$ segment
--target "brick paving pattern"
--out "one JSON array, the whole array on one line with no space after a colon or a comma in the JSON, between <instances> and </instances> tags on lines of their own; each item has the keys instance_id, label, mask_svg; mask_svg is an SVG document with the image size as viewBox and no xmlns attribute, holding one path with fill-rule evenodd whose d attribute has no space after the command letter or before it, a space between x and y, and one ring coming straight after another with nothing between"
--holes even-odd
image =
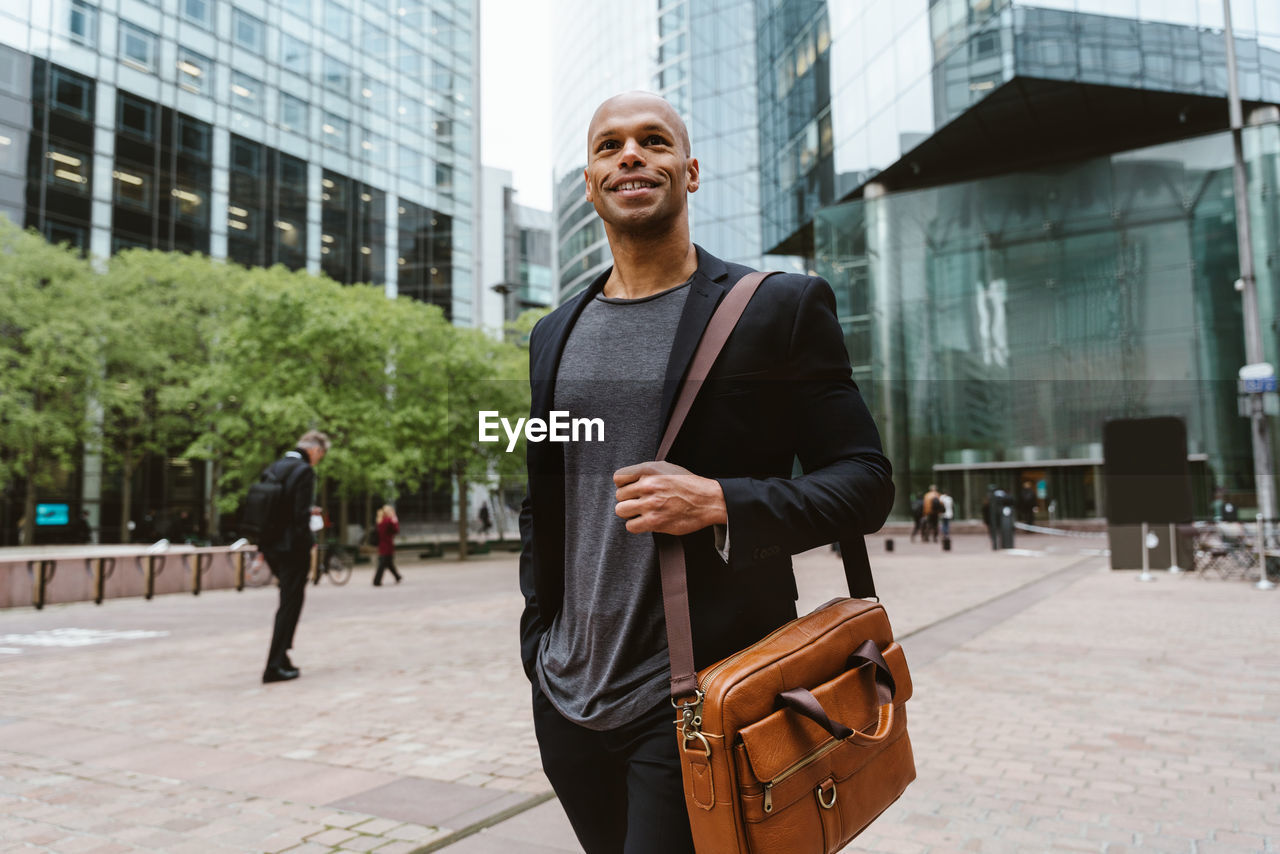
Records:
<instances>
[{"instance_id":1,"label":"brick paving pattern","mask_svg":"<svg viewBox=\"0 0 1280 854\"><path fill-rule=\"evenodd\" d=\"M0 852L211 852L411 852L442 843L454 854L579 851L541 773L528 710L528 687L517 661L515 558L407 564L405 584L374 589L369 570L359 570L348 587L310 587L293 657L304 673L295 683L259 684L276 597L273 589L229 591L0 612L0 757ZM1280 598L1241 583L1170 577L1145 585L1080 551L1106 542L1021 538L1024 553L991 555L982 536L959 536L951 554L897 535L891 554L878 536L870 541L878 588L911 661L913 634L921 651L910 709L919 780L850 849L875 852L1280 852ZM830 552L812 552L797 559L804 608L841 593L842 575ZM81 647L44 643L50 632L69 629L154 633Z\"/></svg>"}]
</instances>

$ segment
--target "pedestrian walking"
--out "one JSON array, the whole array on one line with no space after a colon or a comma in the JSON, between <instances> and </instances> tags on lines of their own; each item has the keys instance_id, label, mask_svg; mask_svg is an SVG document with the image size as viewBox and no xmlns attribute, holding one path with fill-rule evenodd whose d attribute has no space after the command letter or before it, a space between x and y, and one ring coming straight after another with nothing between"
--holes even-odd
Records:
<instances>
[{"instance_id":1,"label":"pedestrian walking","mask_svg":"<svg viewBox=\"0 0 1280 854\"><path fill-rule=\"evenodd\" d=\"M913 542L918 534L923 537L924 513L924 502L921 496L913 494L910 498L909 506L913 521L913 528L910 537L910 541Z\"/></svg>"},{"instance_id":2,"label":"pedestrian walking","mask_svg":"<svg viewBox=\"0 0 1280 854\"><path fill-rule=\"evenodd\" d=\"M397 584L403 580L395 565L394 560L395 551L394 540L400 529L397 516L391 504L385 504L377 512L376 521L378 557L377 567L373 581L373 586L381 586L384 571L389 571L394 577Z\"/></svg>"},{"instance_id":3,"label":"pedestrian walking","mask_svg":"<svg viewBox=\"0 0 1280 854\"><path fill-rule=\"evenodd\" d=\"M939 522L942 506L939 500L940 494L935 484L931 484L922 498L924 518L922 527L923 541L928 542L931 538L934 542L938 542Z\"/></svg>"},{"instance_id":4,"label":"pedestrian walking","mask_svg":"<svg viewBox=\"0 0 1280 854\"><path fill-rule=\"evenodd\" d=\"M279 584L279 600L263 682L270 683L295 679L301 674L288 657L302 608L311 555L315 542L311 519L322 511L313 504L316 478L313 467L323 459L330 445L328 435L312 429L299 438L296 448L268 467L268 472L282 484L278 515L264 531L258 544Z\"/></svg>"},{"instance_id":5,"label":"pedestrian walking","mask_svg":"<svg viewBox=\"0 0 1280 854\"><path fill-rule=\"evenodd\" d=\"M891 470L874 424L853 380L830 286L820 278L798 274L774 275L749 301L665 462L652 461L677 385L718 302L750 268L722 261L690 241L688 197L700 184L684 121L667 101L647 93L626 93L601 103L588 127L586 195L603 222L614 265L537 324L530 337L531 416L546 419L552 409L605 420L608 442L529 443L529 492L521 511L520 585L526 604L520 623L522 663L532 685L533 717L544 769L586 852L693 852L670 699L670 670L655 535L681 537L686 561L695 666L702 667L753 643L797 615L791 555L841 539L845 561L867 561L862 535L879 529L892 506ZM796 456L806 471L790 477Z\"/></svg>"},{"instance_id":6,"label":"pedestrian walking","mask_svg":"<svg viewBox=\"0 0 1280 854\"><path fill-rule=\"evenodd\" d=\"M481 536L487 537L488 533L492 526L492 521L488 504L487 502L482 501L479 508L478 515Z\"/></svg>"},{"instance_id":7,"label":"pedestrian walking","mask_svg":"<svg viewBox=\"0 0 1280 854\"><path fill-rule=\"evenodd\" d=\"M954 517L954 499L945 488L940 491L938 499L941 505L941 512L939 516L942 536L944 540L949 539L951 522Z\"/></svg>"}]
</instances>

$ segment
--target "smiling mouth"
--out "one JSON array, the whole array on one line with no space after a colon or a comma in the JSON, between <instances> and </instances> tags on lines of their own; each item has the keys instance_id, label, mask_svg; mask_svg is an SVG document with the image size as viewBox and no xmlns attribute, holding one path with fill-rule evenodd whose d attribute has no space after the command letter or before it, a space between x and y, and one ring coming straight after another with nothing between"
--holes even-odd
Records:
<instances>
[{"instance_id":1,"label":"smiling mouth","mask_svg":"<svg viewBox=\"0 0 1280 854\"><path fill-rule=\"evenodd\" d=\"M617 184L612 188L612 192L627 192L644 190L653 188L657 185L653 182L634 180L636 181L628 181Z\"/></svg>"}]
</instances>

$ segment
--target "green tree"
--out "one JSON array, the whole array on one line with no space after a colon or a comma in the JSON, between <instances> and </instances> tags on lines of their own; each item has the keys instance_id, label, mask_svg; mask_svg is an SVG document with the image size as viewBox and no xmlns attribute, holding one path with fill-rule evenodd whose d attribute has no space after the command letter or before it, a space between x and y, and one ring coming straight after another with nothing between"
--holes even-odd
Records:
<instances>
[{"instance_id":1,"label":"green tree","mask_svg":"<svg viewBox=\"0 0 1280 854\"><path fill-rule=\"evenodd\" d=\"M0 216L0 394L0 488L14 481L25 482L25 499L21 543L33 543L37 490L56 487L58 475L70 469L88 431L88 403L101 388L102 348L99 332L103 304L94 292L90 266L70 247L50 245L36 232L24 232Z\"/></svg>"},{"instance_id":2,"label":"green tree","mask_svg":"<svg viewBox=\"0 0 1280 854\"><path fill-rule=\"evenodd\" d=\"M166 252L131 250L112 257L97 286L107 307L105 366L106 379L101 396L103 459L117 466L121 477L121 540L129 541L128 523L132 505L132 484L137 467L147 455L166 455L187 445L194 434L191 418L195 405L186 392L195 377L206 369L218 330L233 305L229 298L244 270L202 257ZM210 532L216 527L216 513L206 520Z\"/></svg>"}]
</instances>

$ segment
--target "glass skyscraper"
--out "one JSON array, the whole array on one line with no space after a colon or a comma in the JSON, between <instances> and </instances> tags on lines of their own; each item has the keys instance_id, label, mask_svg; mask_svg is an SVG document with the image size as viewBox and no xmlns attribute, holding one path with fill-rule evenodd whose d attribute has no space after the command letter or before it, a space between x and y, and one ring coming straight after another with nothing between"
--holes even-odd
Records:
<instances>
[{"instance_id":1,"label":"glass skyscraper","mask_svg":"<svg viewBox=\"0 0 1280 854\"><path fill-rule=\"evenodd\" d=\"M1252 459L1247 422L1237 411L1235 376L1244 361L1236 236L1221 3L1078 0L868 0L856 3L757 0L764 250L805 256L834 286L856 378L871 402L898 476L899 512L905 515L908 496L935 481L949 486L964 516L977 516L987 485L1034 486L1040 517L1087 518L1106 512L1101 472L1103 423L1112 418L1176 415L1186 421L1198 508L1205 512L1214 487L1225 487L1245 507L1252 503ZM1280 157L1280 95L1280 5L1233 0L1241 91L1250 125L1245 132L1255 256L1268 360L1276 361L1278 217L1274 189Z\"/></svg>"},{"instance_id":2,"label":"glass skyscraper","mask_svg":"<svg viewBox=\"0 0 1280 854\"><path fill-rule=\"evenodd\" d=\"M276 264L326 274L341 282L367 282L442 306L455 323L470 324L474 299L473 212L478 158L476 0L5 0L0 3L0 211L13 220L101 257L132 246L198 252L248 265Z\"/></svg>"},{"instance_id":3,"label":"glass skyscraper","mask_svg":"<svg viewBox=\"0 0 1280 854\"><path fill-rule=\"evenodd\" d=\"M758 266L761 262L759 215L760 202L753 0L661 0L618 7L580 0L557 0L553 75L554 199L558 300L573 295L612 263L602 224L584 197L585 135L593 110L606 97L629 90L648 90L665 96L685 119L701 169L701 188L689 198L693 239L722 258Z\"/></svg>"}]
</instances>

